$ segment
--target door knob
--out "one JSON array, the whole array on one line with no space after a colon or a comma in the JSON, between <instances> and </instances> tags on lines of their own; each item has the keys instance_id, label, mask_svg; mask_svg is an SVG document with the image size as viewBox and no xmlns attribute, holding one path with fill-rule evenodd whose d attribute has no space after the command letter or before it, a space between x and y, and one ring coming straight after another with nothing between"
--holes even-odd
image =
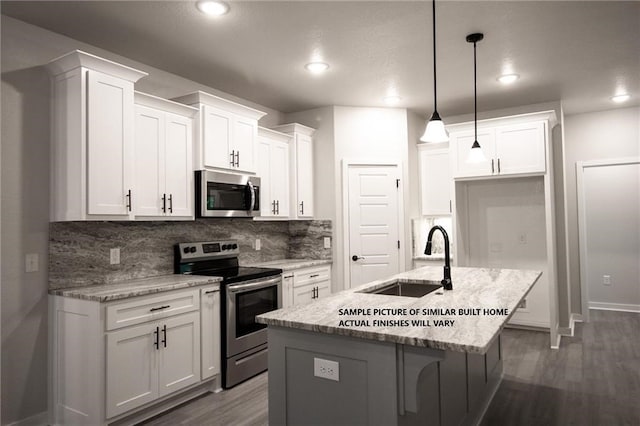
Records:
<instances>
[{"instance_id":1,"label":"door knob","mask_svg":"<svg viewBox=\"0 0 640 426\"><path fill-rule=\"evenodd\" d=\"M356 256L358 255L353 255L352 258L353 261L357 261L361 259L364 259L364 257Z\"/></svg>"}]
</instances>

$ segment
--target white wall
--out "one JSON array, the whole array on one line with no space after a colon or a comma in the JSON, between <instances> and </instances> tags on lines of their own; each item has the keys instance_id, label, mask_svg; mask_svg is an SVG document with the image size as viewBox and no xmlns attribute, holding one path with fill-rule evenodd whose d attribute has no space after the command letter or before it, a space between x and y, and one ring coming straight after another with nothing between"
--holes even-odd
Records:
<instances>
[{"instance_id":1,"label":"white wall","mask_svg":"<svg viewBox=\"0 0 640 426\"><path fill-rule=\"evenodd\" d=\"M142 79L136 86L137 90L163 97L173 97L197 90L202 90L229 98L269 113L259 124L266 126L278 124L282 121L282 113L229 95L180 77L8 17L2 16L1 28L2 56L2 126L1 191L2 199L0 225L2 231L1 306L2 346L1 377L2 425L37 415L47 409L47 321L49 198L49 76L41 65L75 48L148 72L149 76ZM25 253L37 253L40 260L40 272L24 273Z\"/></svg>"},{"instance_id":2,"label":"white wall","mask_svg":"<svg viewBox=\"0 0 640 426\"><path fill-rule=\"evenodd\" d=\"M640 107L615 109L593 113L565 116L565 171L567 207L567 220L568 248L570 275L570 305L572 313L581 313L580 266L579 252L576 179L575 165L577 161L585 161L640 156Z\"/></svg>"},{"instance_id":3,"label":"white wall","mask_svg":"<svg viewBox=\"0 0 640 426\"><path fill-rule=\"evenodd\" d=\"M297 122L317 129L314 135L315 199L316 217L333 220L333 291L345 289L344 276L347 254L343 253L344 240L343 236L344 228L342 221L342 165L344 160L355 161L393 161L402 165L402 182L409 182L409 171L407 154L408 146L407 113L405 109L333 106L284 115L285 122ZM404 231L405 249L408 258L410 251L410 227L407 204L410 196L409 184L403 186L403 195L405 203Z\"/></svg>"},{"instance_id":4,"label":"white wall","mask_svg":"<svg viewBox=\"0 0 640 426\"><path fill-rule=\"evenodd\" d=\"M589 306L594 307L618 309L632 309L640 312L640 163L611 165L584 168L583 177L582 194L584 205L585 226L581 230L581 237L586 247L586 257L579 260L585 263L587 295ZM610 285L604 285L603 280L604 275L610 276Z\"/></svg>"}]
</instances>

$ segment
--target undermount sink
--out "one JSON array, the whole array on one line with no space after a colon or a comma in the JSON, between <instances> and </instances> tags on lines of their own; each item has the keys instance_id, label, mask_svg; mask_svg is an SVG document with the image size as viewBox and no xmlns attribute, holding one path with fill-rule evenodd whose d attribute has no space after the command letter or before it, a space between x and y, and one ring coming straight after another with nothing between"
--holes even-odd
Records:
<instances>
[{"instance_id":1,"label":"undermount sink","mask_svg":"<svg viewBox=\"0 0 640 426\"><path fill-rule=\"evenodd\" d=\"M410 297L414 297L418 298L437 290L442 289L442 284L438 281L426 281L422 283L408 283L396 281L380 288L370 289L359 291L362 293L379 294L386 295Z\"/></svg>"}]
</instances>

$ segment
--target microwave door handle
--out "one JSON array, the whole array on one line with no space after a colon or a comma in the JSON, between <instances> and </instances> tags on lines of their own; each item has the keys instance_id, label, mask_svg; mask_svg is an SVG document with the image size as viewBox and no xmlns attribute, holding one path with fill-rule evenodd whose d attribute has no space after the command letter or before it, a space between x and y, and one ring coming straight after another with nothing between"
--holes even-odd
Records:
<instances>
[{"instance_id":1,"label":"microwave door handle","mask_svg":"<svg viewBox=\"0 0 640 426\"><path fill-rule=\"evenodd\" d=\"M248 185L251 196L248 211L250 213L253 211L256 200L256 197L254 185L250 181L246 184Z\"/></svg>"}]
</instances>

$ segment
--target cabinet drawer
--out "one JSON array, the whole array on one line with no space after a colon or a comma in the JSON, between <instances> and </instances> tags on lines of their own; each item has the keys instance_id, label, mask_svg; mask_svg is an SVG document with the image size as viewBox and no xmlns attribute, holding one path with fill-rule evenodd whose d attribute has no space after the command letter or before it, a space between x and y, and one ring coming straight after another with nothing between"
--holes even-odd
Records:
<instances>
[{"instance_id":1,"label":"cabinet drawer","mask_svg":"<svg viewBox=\"0 0 640 426\"><path fill-rule=\"evenodd\" d=\"M106 329L111 330L142 323L152 320L159 319L200 309L199 308L199 289L167 293L153 296L136 298L124 302L111 304L106 306Z\"/></svg>"},{"instance_id":2,"label":"cabinet drawer","mask_svg":"<svg viewBox=\"0 0 640 426\"><path fill-rule=\"evenodd\" d=\"M330 266L322 266L324 267L305 269L294 272L294 279L293 286L296 287L307 285L319 282L324 281L330 280Z\"/></svg>"}]
</instances>

